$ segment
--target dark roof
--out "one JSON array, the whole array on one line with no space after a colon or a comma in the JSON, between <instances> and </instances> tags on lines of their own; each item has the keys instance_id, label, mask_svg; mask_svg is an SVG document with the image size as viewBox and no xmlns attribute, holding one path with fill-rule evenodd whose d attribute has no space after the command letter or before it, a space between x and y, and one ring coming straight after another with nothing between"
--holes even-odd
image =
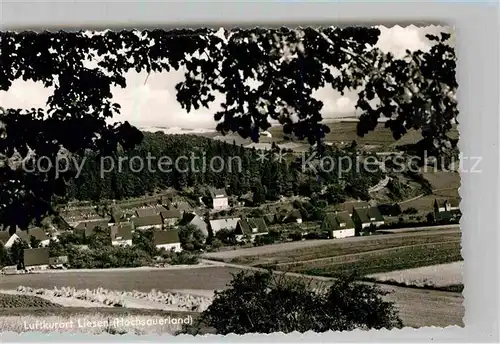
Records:
<instances>
[{"instance_id":1,"label":"dark roof","mask_svg":"<svg viewBox=\"0 0 500 344\"><path fill-rule=\"evenodd\" d=\"M222 197L227 197L226 191L224 189L220 189L210 188L209 190L211 198Z\"/></svg>"},{"instance_id":2,"label":"dark roof","mask_svg":"<svg viewBox=\"0 0 500 344\"><path fill-rule=\"evenodd\" d=\"M384 219L379 210L377 207L372 207L368 208L355 208L354 210L356 213L359 219L362 223L370 223L373 221L383 221ZM374 220L371 219L374 218Z\"/></svg>"},{"instance_id":3,"label":"dark roof","mask_svg":"<svg viewBox=\"0 0 500 344\"><path fill-rule=\"evenodd\" d=\"M188 211L192 209L192 207L186 202L179 202L176 204L176 208L180 211Z\"/></svg>"},{"instance_id":4,"label":"dark roof","mask_svg":"<svg viewBox=\"0 0 500 344\"><path fill-rule=\"evenodd\" d=\"M15 233L20 239L25 241L29 241L29 237L26 231L21 230L17 230Z\"/></svg>"},{"instance_id":5,"label":"dark roof","mask_svg":"<svg viewBox=\"0 0 500 344\"><path fill-rule=\"evenodd\" d=\"M327 213L324 220L326 223L326 227L331 230L340 230L344 228L349 229L349 228L353 228L355 227L353 222L348 212L344 211L345 212L331 213ZM346 226L341 226L344 222Z\"/></svg>"},{"instance_id":6,"label":"dark roof","mask_svg":"<svg viewBox=\"0 0 500 344\"><path fill-rule=\"evenodd\" d=\"M293 209L286 217L286 219L302 219L302 217L301 212L297 209Z\"/></svg>"},{"instance_id":7,"label":"dark roof","mask_svg":"<svg viewBox=\"0 0 500 344\"><path fill-rule=\"evenodd\" d=\"M49 263L49 249L45 247L44 248L26 249L24 251L24 264L27 268L29 266L44 265L48 265Z\"/></svg>"},{"instance_id":8,"label":"dark roof","mask_svg":"<svg viewBox=\"0 0 500 344\"><path fill-rule=\"evenodd\" d=\"M134 224L135 228L149 226L162 225L163 221L160 215L152 215L154 216L138 217L131 218L132 223Z\"/></svg>"},{"instance_id":9,"label":"dark roof","mask_svg":"<svg viewBox=\"0 0 500 344\"><path fill-rule=\"evenodd\" d=\"M108 227L109 220L105 219L101 219L103 220L88 221L80 222L75 228L74 232L80 235L83 235L87 237L92 236L98 227L104 229Z\"/></svg>"},{"instance_id":10,"label":"dark roof","mask_svg":"<svg viewBox=\"0 0 500 344\"><path fill-rule=\"evenodd\" d=\"M45 232L42 228L37 227L35 228L28 229L28 231L27 233L30 238L32 236L41 241L48 240L49 238Z\"/></svg>"},{"instance_id":11,"label":"dark roof","mask_svg":"<svg viewBox=\"0 0 500 344\"><path fill-rule=\"evenodd\" d=\"M119 225L115 225L111 227L111 239L114 240L131 240L132 238L132 230L133 228L132 223L128 222L123 222L125 223L120 223Z\"/></svg>"},{"instance_id":12,"label":"dark roof","mask_svg":"<svg viewBox=\"0 0 500 344\"><path fill-rule=\"evenodd\" d=\"M161 207L150 207L146 208L137 209L135 214L139 217L149 217L153 216L161 214L159 213L165 208Z\"/></svg>"},{"instance_id":13,"label":"dark roof","mask_svg":"<svg viewBox=\"0 0 500 344\"><path fill-rule=\"evenodd\" d=\"M78 230L83 230L87 229L92 231L96 228L99 227L103 228L108 226L108 223L111 221L108 219L101 219L97 220L82 221L74 228Z\"/></svg>"},{"instance_id":14,"label":"dark roof","mask_svg":"<svg viewBox=\"0 0 500 344\"><path fill-rule=\"evenodd\" d=\"M174 208L173 208L169 210L162 210L160 213L161 217L164 219L181 218L182 216L179 210Z\"/></svg>"},{"instance_id":15,"label":"dark roof","mask_svg":"<svg viewBox=\"0 0 500 344\"><path fill-rule=\"evenodd\" d=\"M153 231L153 236L154 244L157 245L179 243L180 241L178 233L178 230L173 229L171 230L159 230Z\"/></svg>"},{"instance_id":16,"label":"dark roof","mask_svg":"<svg viewBox=\"0 0 500 344\"><path fill-rule=\"evenodd\" d=\"M263 218L246 218L248 219L243 219L239 220L236 228L236 232L239 234L249 234L254 233L253 230L254 229L258 230L255 232L260 233L266 233L268 230L267 226Z\"/></svg>"},{"instance_id":17,"label":"dark roof","mask_svg":"<svg viewBox=\"0 0 500 344\"><path fill-rule=\"evenodd\" d=\"M344 211L349 211L347 212L352 213L353 211L353 209L364 208L369 208L370 206L368 202L364 201L354 201L350 202L344 202L342 206Z\"/></svg>"}]
</instances>

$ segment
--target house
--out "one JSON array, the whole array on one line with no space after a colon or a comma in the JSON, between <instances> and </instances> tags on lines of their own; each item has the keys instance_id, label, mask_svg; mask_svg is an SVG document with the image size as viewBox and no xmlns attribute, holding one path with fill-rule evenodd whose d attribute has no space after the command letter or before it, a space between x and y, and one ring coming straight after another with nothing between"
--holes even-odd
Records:
<instances>
[{"instance_id":1,"label":"house","mask_svg":"<svg viewBox=\"0 0 500 344\"><path fill-rule=\"evenodd\" d=\"M237 224L235 229L236 239L241 242L245 235L250 236L252 240L259 235L264 235L268 233L268 228L264 219L262 218L248 218L244 219L240 219Z\"/></svg>"},{"instance_id":2,"label":"house","mask_svg":"<svg viewBox=\"0 0 500 344\"><path fill-rule=\"evenodd\" d=\"M162 218L163 222L164 225L169 226L173 226L180 220L182 216L180 211L177 209L173 208L169 210L163 210L159 213Z\"/></svg>"},{"instance_id":3,"label":"house","mask_svg":"<svg viewBox=\"0 0 500 344\"><path fill-rule=\"evenodd\" d=\"M157 215L146 216L142 217L134 217L130 219L133 225L136 230L142 230L150 228L154 228L159 229L163 228L163 221L161 215L157 214Z\"/></svg>"},{"instance_id":4,"label":"house","mask_svg":"<svg viewBox=\"0 0 500 344\"><path fill-rule=\"evenodd\" d=\"M176 229L169 230L157 230L153 231L153 241L157 249L174 250L175 252L179 252L182 250L178 233L180 232Z\"/></svg>"},{"instance_id":5,"label":"house","mask_svg":"<svg viewBox=\"0 0 500 344\"><path fill-rule=\"evenodd\" d=\"M200 230L206 238L208 235L208 228L207 224L202 217L201 217L195 213L186 213L183 217L179 223L180 226L192 225Z\"/></svg>"},{"instance_id":6,"label":"house","mask_svg":"<svg viewBox=\"0 0 500 344\"><path fill-rule=\"evenodd\" d=\"M2 243L5 248L10 248L16 240L21 239L16 234L10 235L10 234L8 230L4 230L0 231L0 243Z\"/></svg>"},{"instance_id":7,"label":"house","mask_svg":"<svg viewBox=\"0 0 500 344\"><path fill-rule=\"evenodd\" d=\"M209 189L210 197L210 201L212 209L217 210L224 210L228 208L229 208L228 197L224 189L217 189L211 188Z\"/></svg>"},{"instance_id":8,"label":"house","mask_svg":"<svg viewBox=\"0 0 500 344\"><path fill-rule=\"evenodd\" d=\"M132 246L132 236L133 224L130 222L125 222L111 226L111 242L113 246Z\"/></svg>"},{"instance_id":9,"label":"house","mask_svg":"<svg viewBox=\"0 0 500 344\"><path fill-rule=\"evenodd\" d=\"M283 220L283 222L288 223L295 222L300 224L301 222L302 224L302 217L301 212L297 209L293 209Z\"/></svg>"},{"instance_id":10,"label":"house","mask_svg":"<svg viewBox=\"0 0 500 344\"><path fill-rule=\"evenodd\" d=\"M362 201L352 201L350 202L346 202L342 204L342 210L345 211L346 211L351 215L353 214L353 210L356 209L365 209L370 208L370 206L368 202Z\"/></svg>"},{"instance_id":11,"label":"house","mask_svg":"<svg viewBox=\"0 0 500 344\"><path fill-rule=\"evenodd\" d=\"M83 221L81 222L74 228L74 232L77 234L82 235L86 237L92 236L97 228L106 228L111 225L109 219L99 219L97 220Z\"/></svg>"},{"instance_id":12,"label":"house","mask_svg":"<svg viewBox=\"0 0 500 344\"><path fill-rule=\"evenodd\" d=\"M453 200L435 200L434 203L434 209L435 215L436 215L441 212L449 212L453 210L458 210L460 209L459 205L460 201L456 199L451 199Z\"/></svg>"},{"instance_id":13,"label":"house","mask_svg":"<svg viewBox=\"0 0 500 344\"><path fill-rule=\"evenodd\" d=\"M25 268L32 267L40 267L49 265L49 250L47 247L24 249L24 264Z\"/></svg>"},{"instance_id":14,"label":"house","mask_svg":"<svg viewBox=\"0 0 500 344\"><path fill-rule=\"evenodd\" d=\"M460 209L455 209L448 211L444 211L438 212L435 218L437 222L445 222L443 223L454 221L459 221L462 215Z\"/></svg>"},{"instance_id":15,"label":"house","mask_svg":"<svg viewBox=\"0 0 500 344\"><path fill-rule=\"evenodd\" d=\"M36 239L40 241L39 245L40 247L44 247L48 245L50 241L50 239L42 228L36 227L34 228L28 229L27 234L30 240L32 236L36 238Z\"/></svg>"},{"instance_id":16,"label":"house","mask_svg":"<svg viewBox=\"0 0 500 344\"><path fill-rule=\"evenodd\" d=\"M143 208L140 208L135 211L137 217L149 217L157 215L159 215L161 211L165 209L164 207L147 207Z\"/></svg>"},{"instance_id":17,"label":"house","mask_svg":"<svg viewBox=\"0 0 500 344\"><path fill-rule=\"evenodd\" d=\"M351 217L347 211L332 213L326 213L320 229L324 231L328 231L330 238L342 238L351 237L355 236L355 225Z\"/></svg>"},{"instance_id":18,"label":"house","mask_svg":"<svg viewBox=\"0 0 500 344\"><path fill-rule=\"evenodd\" d=\"M227 218L223 219L219 219L211 220L209 221L212 232L214 235L219 231L223 229L232 230L234 230L236 227L240 218Z\"/></svg>"},{"instance_id":19,"label":"house","mask_svg":"<svg viewBox=\"0 0 500 344\"><path fill-rule=\"evenodd\" d=\"M192 207L187 202L181 201L176 203L176 209L180 211L182 213L190 212L192 209Z\"/></svg>"},{"instance_id":20,"label":"house","mask_svg":"<svg viewBox=\"0 0 500 344\"><path fill-rule=\"evenodd\" d=\"M25 231L17 230L15 234L10 235L8 229L7 231L3 230L5 231L0 231L0 241L4 246L5 248L9 248L18 240L22 240L28 243L29 243L29 239L27 234Z\"/></svg>"},{"instance_id":21,"label":"house","mask_svg":"<svg viewBox=\"0 0 500 344\"><path fill-rule=\"evenodd\" d=\"M372 225L377 226L383 225L385 222L383 217L377 207L370 207L368 208L354 208L352 216L353 221L358 229L363 229L371 226Z\"/></svg>"},{"instance_id":22,"label":"house","mask_svg":"<svg viewBox=\"0 0 500 344\"><path fill-rule=\"evenodd\" d=\"M270 225L274 224L274 223L276 219L274 215L270 214L267 214L263 216L264 222L265 220L266 225Z\"/></svg>"}]
</instances>

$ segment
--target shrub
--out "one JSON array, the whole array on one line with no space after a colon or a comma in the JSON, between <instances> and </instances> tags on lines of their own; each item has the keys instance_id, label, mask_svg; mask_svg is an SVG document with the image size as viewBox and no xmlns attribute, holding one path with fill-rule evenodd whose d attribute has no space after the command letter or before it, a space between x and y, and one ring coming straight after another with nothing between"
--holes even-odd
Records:
<instances>
[{"instance_id":1,"label":"shrub","mask_svg":"<svg viewBox=\"0 0 500 344\"><path fill-rule=\"evenodd\" d=\"M387 294L377 286L358 283L351 277L336 279L330 287L316 292L310 284L303 279L293 279L284 275L277 277L271 273L253 272L254 273L242 272L234 276L227 289L216 293L212 304L203 312L193 325L184 326L182 333L199 334L203 326L214 328L217 334L273 333L280 332L289 333L295 331L303 332L311 330L316 332L335 331L346 331L358 328L364 329L401 328L402 323L392 302L384 301L382 297Z\"/></svg>"}]
</instances>

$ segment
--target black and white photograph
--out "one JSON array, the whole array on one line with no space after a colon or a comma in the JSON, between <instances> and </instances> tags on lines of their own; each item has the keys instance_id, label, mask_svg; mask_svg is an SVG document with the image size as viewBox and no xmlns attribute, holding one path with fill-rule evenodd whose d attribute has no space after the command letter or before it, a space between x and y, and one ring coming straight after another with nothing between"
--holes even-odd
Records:
<instances>
[{"instance_id":1,"label":"black and white photograph","mask_svg":"<svg viewBox=\"0 0 500 344\"><path fill-rule=\"evenodd\" d=\"M0 332L78 333L124 335L186 335L314 332L464 326L464 261L461 251L461 174L481 171L481 159L460 153L457 93L456 31L452 26L353 26L312 26L210 27L196 29L1 31L0 41Z\"/></svg>"}]
</instances>

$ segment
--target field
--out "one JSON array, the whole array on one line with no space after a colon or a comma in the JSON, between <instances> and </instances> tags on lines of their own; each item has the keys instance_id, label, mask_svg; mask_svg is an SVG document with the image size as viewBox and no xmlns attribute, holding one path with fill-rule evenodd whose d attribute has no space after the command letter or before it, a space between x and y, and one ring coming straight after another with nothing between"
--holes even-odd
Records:
<instances>
[{"instance_id":1,"label":"field","mask_svg":"<svg viewBox=\"0 0 500 344\"><path fill-rule=\"evenodd\" d=\"M207 253L203 255L205 258L229 262L236 258L240 259L243 257L248 260L246 265L253 265L253 262L261 259L265 259L262 263L272 263L278 258L279 262L294 261L318 258L322 255L322 257L334 256L336 250L349 250L349 253L367 252L367 248L384 248L394 247L403 244L408 245L429 242L452 240L460 240L460 232L458 226L456 228L440 229L435 229L419 232L354 237L336 240L310 240L285 243L242 249L220 252ZM427 239L420 238L425 236Z\"/></svg>"},{"instance_id":2,"label":"field","mask_svg":"<svg viewBox=\"0 0 500 344\"><path fill-rule=\"evenodd\" d=\"M58 305L43 299L35 296L21 295L14 295L4 294L0 293L0 312L3 314L6 308L38 308L57 307L61 307Z\"/></svg>"},{"instance_id":3,"label":"field","mask_svg":"<svg viewBox=\"0 0 500 344\"><path fill-rule=\"evenodd\" d=\"M443 287L463 284L462 274L464 267L464 261L423 267L413 269L401 270L384 273L369 275L368 277L372 278L377 281L386 282L393 282L410 286L424 286Z\"/></svg>"},{"instance_id":4,"label":"field","mask_svg":"<svg viewBox=\"0 0 500 344\"><path fill-rule=\"evenodd\" d=\"M277 269L307 274L325 276L335 276L344 274L348 274L355 271L362 276L378 273L445 263L455 262L462 259L460 252L460 241L450 241L452 242L437 243L402 247L373 251L360 254L351 255L284 265L278 265Z\"/></svg>"},{"instance_id":5,"label":"field","mask_svg":"<svg viewBox=\"0 0 500 344\"><path fill-rule=\"evenodd\" d=\"M316 260L321 260L326 258L339 257L347 255L351 255L360 254L368 252L379 251L406 246L431 244L436 243L454 241L452 242L460 241L460 233L452 230L443 230L443 232L429 232L429 235L413 235L409 236L395 235L377 235L369 238L372 240L356 241L330 240L330 243L321 246L296 249L291 251L280 252L272 254L265 254L240 258L233 258L232 262L244 263L246 265L254 265L279 264L283 265L298 262Z\"/></svg>"},{"instance_id":6,"label":"field","mask_svg":"<svg viewBox=\"0 0 500 344\"><path fill-rule=\"evenodd\" d=\"M21 285L34 288L73 287L79 289L96 289L100 287L111 290L138 291L148 292L154 289L162 291L190 289L211 290L223 289L231 278L231 274L240 270L221 267L206 268L188 269L182 270L178 269L172 270L165 269L151 270L132 269L127 271L113 270L88 271L84 272L78 271L66 271L58 273L48 273L4 276L0 280L0 289L15 289Z\"/></svg>"}]
</instances>

